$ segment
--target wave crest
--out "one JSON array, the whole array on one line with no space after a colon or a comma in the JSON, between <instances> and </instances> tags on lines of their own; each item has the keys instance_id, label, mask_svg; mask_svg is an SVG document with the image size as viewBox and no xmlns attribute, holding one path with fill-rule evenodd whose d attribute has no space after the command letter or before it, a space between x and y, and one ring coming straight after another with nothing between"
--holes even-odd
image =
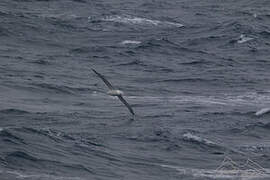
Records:
<instances>
[{"instance_id":1,"label":"wave crest","mask_svg":"<svg viewBox=\"0 0 270 180\"><path fill-rule=\"evenodd\" d=\"M179 23L166 21L153 20L145 18L138 17L126 16L112 15L114 16L108 16L102 19L102 21L113 22L127 24L138 25L155 26L162 26L179 27L183 27L184 25Z\"/></svg>"}]
</instances>

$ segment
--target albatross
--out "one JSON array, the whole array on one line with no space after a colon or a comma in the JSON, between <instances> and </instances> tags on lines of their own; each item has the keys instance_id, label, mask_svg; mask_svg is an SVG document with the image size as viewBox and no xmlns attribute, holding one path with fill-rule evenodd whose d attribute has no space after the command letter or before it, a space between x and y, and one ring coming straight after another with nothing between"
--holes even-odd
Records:
<instances>
[{"instance_id":1,"label":"albatross","mask_svg":"<svg viewBox=\"0 0 270 180\"><path fill-rule=\"evenodd\" d=\"M133 110L126 100L123 97L123 93L124 95L123 91L119 90L114 88L110 82L104 77L106 76L104 76L99 73L94 69L92 69L92 70L98 77L102 79L105 84L106 84L109 89L110 90L106 93L109 95L113 96L117 96L122 103L126 106L132 115L136 115L135 114Z\"/></svg>"}]
</instances>

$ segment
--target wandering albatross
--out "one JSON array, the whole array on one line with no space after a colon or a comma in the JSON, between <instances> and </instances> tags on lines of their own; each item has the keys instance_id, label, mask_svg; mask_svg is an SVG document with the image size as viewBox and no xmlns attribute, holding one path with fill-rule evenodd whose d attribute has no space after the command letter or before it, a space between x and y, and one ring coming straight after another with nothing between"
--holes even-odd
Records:
<instances>
[{"instance_id":1,"label":"wandering albatross","mask_svg":"<svg viewBox=\"0 0 270 180\"><path fill-rule=\"evenodd\" d=\"M102 75L96 71L97 70L92 69L94 73L98 75L98 77L100 77L107 86L109 88L109 92L108 90L107 94L113 96L117 96L122 103L126 106L132 115L136 115L135 114L132 108L131 107L123 97L123 93L124 95L123 91L119 90L114 88L110 82Z\"/></svg>"}]
</instances>

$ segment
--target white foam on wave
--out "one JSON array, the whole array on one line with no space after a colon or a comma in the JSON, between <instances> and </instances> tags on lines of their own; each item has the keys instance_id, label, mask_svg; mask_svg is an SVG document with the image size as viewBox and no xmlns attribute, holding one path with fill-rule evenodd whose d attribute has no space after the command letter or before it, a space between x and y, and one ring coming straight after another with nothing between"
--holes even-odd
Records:
<instances>
[{"instance_id":1,"label":"white foam on wave","mask_svg":"<svg viewBox=\"0 0 270 180\"><path fill-rule=\"evenodd\" d=\"M16 171L8 171L0 170L0 176L4 176L3 177L6 175L15 176L15 178L22 179L38 179L55 180L85 180L85 179L78 177L72 177L62 176L58 176L46 174L26 174Z\"/></svg>"},{"instance_id":2,"label":"white foam on wave","mask_svg":"<svg viewBox=\"0 0 270 180\"><path fill-rule=\"evenodd\" d=\"M252 161L249 157L244 163L245 164L239 164L231 159L230 157L226 156L221 163L216 169L201 169L185 168L171 165L161 164L160 165L161 167L173 169L177 171L182 175L197 177L202 178L204 177L216 179L232 179L232 180L236 179L240 179L247 180L256 178L257 179L269 179L270 175L270 169L266 169L256 162Z\"/></svg>"},{"instance_id":3,"label":"white foam on wave","mask_svg":"<svg viewBox=\"0 0 270 180\"><path fill-rule=\"evenodd\" d=\"M52 12L48 12L46 13L37 15L41 18L49 18L53 19L66 20L71 20L80 18L81 17L75 14L68 14L66 13L56 14Z\"/></svg>"},{"instance_id":4,"label":"white foam on wave","mask_svg":"<svg viewBox=\"0 0 270 180\"><path fill-rule=\"evenodd\" d=\"M226 99L226 101L241 105L247 104L260 105L265 105L270 104L270 95L269 93L265 94L259 94L255 92L246 92L248 93L244 93L241 95L236 95L238 96L232 95L226 95L225 101Z\"/></svg>"},{"instance_id":5,"label":"white foam on wave","mask_svg":"<svg viewBox=\"0 0 270 180\"><path fill-rule=\"evenodd\" d=\"M240 169L226 170L222 170L216 169L218 170L201 169L183 168L175 166L169 165L163 165L162 163L161 167L167 168L174 169L180 173L182 175L191 176L200 178L204 178L223 179L228 179L235 180L240 178L241 179L247 180L256 178L257 179L261 179L270 178L270 170L268 169L263 169L266 171L261 173L256 171L252 169L246 169L242 170Z\"/></svg>"},{"instance_id":6,"label":"white foam on wave","mask_svg":"<svg viewBox=\"0 0 270 180\"><path fill-rule=\"evenodd\" d=\"M130 40L125 40L120 43L124 45L130 44L133 44L138 45L136 44L141 44L141 42L140 41Z\"/></svg>"},{"instance_id":7,"label":"white foam on wave","mask_svg":"<svg viewBox=\"0 0 270 180\"><path fill-rule=\"evenodd\" d=\"M255 113L256 116L260 116L266 114L270 112L270 108L263 108L259 110Z\"/></svg>"},{"instance_id":8,"label":"white foam on wave","mask_svg":"<svg viewBox=\"0 0 270 180\"><path fill-rule=\"evenodd\" d=\"M187 133L183 134L183 136L184 140L197 142L200 143L212 146L217 145L217 144L209 140L195 135L190 133Z\"/></svg>"},{"instance_id":9,"label":"white foam on wave","mask_svg":"<svg viewBox=\"0 0 270 180\"><path fill-rule=\"evenodd\" d=\"M209 104L226 105L227 103L227 102L221 99L216 97L206 96L176 96L169 101L174 102L172 101L177 102L193 102L203 104Z\"/></svg>"},{"instance_id":10,"label":"white foam on wave","mask_svg":"<svg viewBox=\"0 0 270 180\"><path fill-rule=\"evenodd\" d=\"M142 97L136 96L128 96L128 98L138 100L145 100L153 102L153 101L158 102L167 101L165 102L180 103L185 103L189 102L203 104L210 104L225 105L228 103L223 100L218 98L203 96L169 96L171 97L166 96L162 97L156 96L140 96Z\"/></svg>"},{"instance_id":11,"label":"white foam on wave","mask_svg":"<svg viewBox=\"0 0 270 180\"><path fill-rule=\"evenodd\" d=\"M241 43L239 44L247 42L254 39L255 38L248 37L245 35L243 34L242 33L237 41L237 43Z\"/></svg>"},{"instance_id":12,"label":"white foam on wave","mask_svg":"<svg viewBox=\"0 0 270 180\"><path fill-rule=\"evenodd\" d=\"M141 25L156 26L162 25L169 26L182 27L185 25L178 23L171 22L165 21L153 20L145 18L136 17L122 16L117 15L115 16L108 16L102 19L104 21L116 22L120 23L129 24Z\"/></svg>"},{"instance_id":13,"label":"white foam on wave","mask_svg":"<svg viewBox=\"0 0 270 180\"><path fill-rule=\"evenodd\" d=\"M244 145L239 147L239 149L246 151L257 152L269 151L270 150L270 146L267 144L257 144L253 145Z\"/></svg>"},{"instance_id":14,"label":"white foam on wave","mask_svg":"<svg viewBox=\"0 0 270 180\"><path fill-rule=\"evenodd\" d=\"M248 106L246 105L259 107L262 106L266 106L270 105L270 95L268 94L260 94L253 92L248 92L246 93L241 94L243 95L226 94L219 96L204 96L192 95L194 96L189 95L167 96L162 97L160 96L127 96L127 98L131 99L147 101L151 102L155 101L156 102L160 102L181 103L196 103L206 105L211 105L232 106Z\"/></svg>"}]
</instances>

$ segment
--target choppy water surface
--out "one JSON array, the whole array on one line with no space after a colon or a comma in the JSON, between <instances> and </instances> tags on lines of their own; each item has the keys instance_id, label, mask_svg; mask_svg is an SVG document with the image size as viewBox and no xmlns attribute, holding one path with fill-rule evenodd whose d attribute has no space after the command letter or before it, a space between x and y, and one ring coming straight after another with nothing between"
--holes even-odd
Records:
<instances>
[{"instance_id":1,"label":"choppy water surface","mask_svg":"<svg viewBox=\"0 0 270 180\"><path fill-rule=\"evenodd\" d=\"M183 179L187 180L218 179L269 179L270 157L270 116L267 110L270 106L270 2L266 0L258 1L245 0L235 1L193 1L187 0L175 1L135 1L69 0L65 1L11 0L1 0L0 5L0 123L0 178L5 180L14 179L39 180L138 179ZM107 88L101 80L92 72L91 67L103 74L116 86L125 92L125 96L137 115L134 120L119 100L106 95ZM216 171L225 157L229 157L241 165L249 158L263 167L265 172L250 174L249 167L236 173L232 167L221 171Z\"/></svg>"}]
</instances>

